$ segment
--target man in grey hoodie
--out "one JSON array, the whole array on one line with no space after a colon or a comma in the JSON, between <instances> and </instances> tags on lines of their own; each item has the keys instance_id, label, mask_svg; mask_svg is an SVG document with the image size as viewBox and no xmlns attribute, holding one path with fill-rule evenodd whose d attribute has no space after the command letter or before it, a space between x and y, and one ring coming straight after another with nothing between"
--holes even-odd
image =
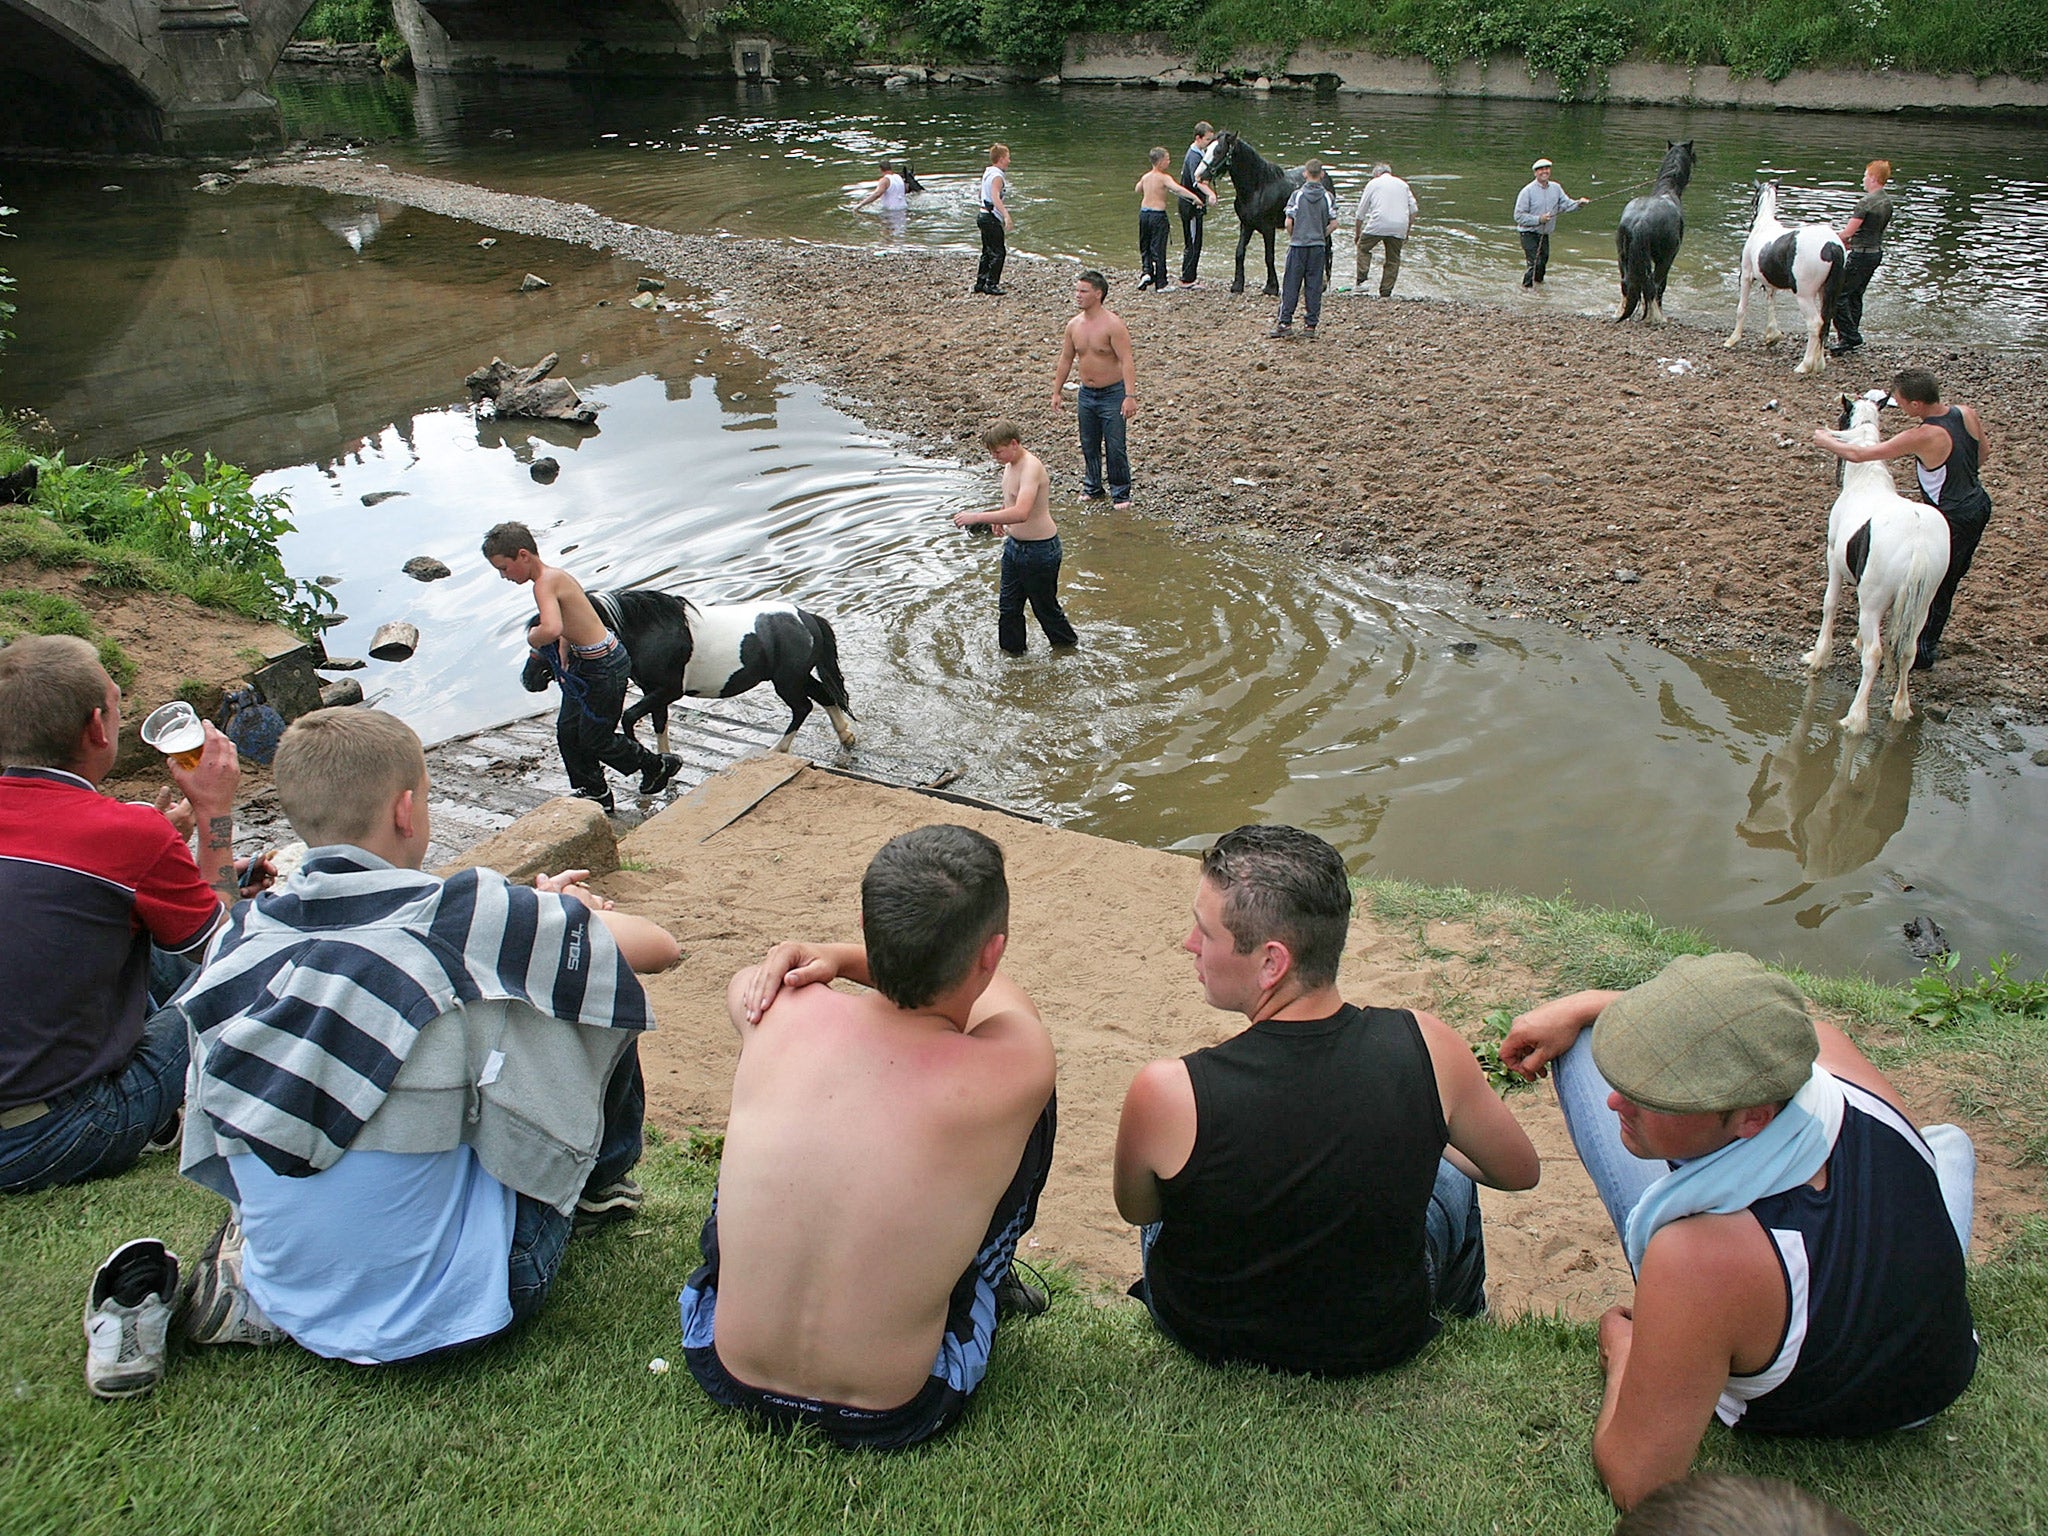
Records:
<instances>
[{"instance_id":1,"label":"man in grey hoodie","mask_svg":"<svg viewBox=\"0 0 2048 1536\"><path fill-rule=\"evenodd\" d=\"M1305 162L1303 184L1293 193L1286 207L1285 225L1289 235L1289 247L1282 287L1282 301L1276 325L1269 335L1272 339L1291 339L1293 315L1306 283L1306 334L1312 338L1317 329L1328 266L1329 236L1338 219L1338 209L1324 176L1324 167L1318 158Z\"/></svg>"}]
</instances>

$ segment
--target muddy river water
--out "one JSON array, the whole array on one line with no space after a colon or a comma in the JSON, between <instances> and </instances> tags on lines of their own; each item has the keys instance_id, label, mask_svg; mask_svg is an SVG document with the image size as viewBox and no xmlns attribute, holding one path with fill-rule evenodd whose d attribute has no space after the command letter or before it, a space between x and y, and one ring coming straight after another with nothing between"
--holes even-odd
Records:
<instances>
[{"instance_id":1,"label":"muddy river water","mask_svg":"<svg viewBox=\"0 0 2048 1536\"><path fill-rule=\"evenodd\" d=\"M2033 850L2048 816L2047 732L1983 715L1882 726L1861 742L1842 738L1840 679L1809 689L1729 656L1679 656L1641 640L1598 640L1470 604L1461 592L1303 560L1244 534L1194 541L1147 517L1064 511L1066 604L1085 641L1077 653L1006 660L994 641L995 544L952 529L951 511L993 503L994 478L978 449L950 459L911 455L750 351L692 306L653 319L626 307L638 272L610 257L440 218L283 188L196 193L190 173L0 168L18 239L4 254L23 288L0 404L36 407L82 453L189 447L251 466L296 509L286 555L297 575L339 577L332 652L361 654L378 622L404 616L424 634L415 660L362 673L373 694L436 740L528 711L516 674L527 602L475 553L485 526L521 517L591 583L659 583L707 600L786 594L832 617L864 731L852 765L912 781L958 769L957 788L1111 837L1187 849L1249 818L1290 819L1330 836L1358 872L1633 905L1773 958L1894 978L1912 972L1899 924L1932 914L1973 962L2009 948L2034 970L2048 957L2048 898ZM1412 172L1427 220L1401 281L1427 295L1511 287L1519 259L1503 216L1535 145L1573 192L1622 186L1649 173L1666 137L1696 137L1704 157L1671 306L1722 305L1753 172L1782 171L1812 217L1842 217L1863 158L1886 151L1917 172L1865 324L1946 346L2029 347L2048 339L2048 241L2036 224L2048 132L2023 126L1406 102L1241 101L1135 93L662 92L370 84L287 89L302 126L395 130L373 157L672 228L864 243L967 244L974 148L1001 133L1016 149L1018 244L1028 255L1084 254L1129 265L1130 184L1151 141L1179 149L1196 114L1239 122L1278 158L1321 150L1350 182L1375 157ZM597 434L477 421L458 405L463 374L495 353L523 363L550 349L603 413ZM1592 309L1609 303L1612 214L1591 211L1560 239L1551 302ZM909 151L930 192L896 228L851 211L874 155ZM412 554L438 555L455 575L423 587L397 571ZM1206 275L1226 274L1228 215L1212 231ZM821 758L836 750L822 719L798 743ZM542 454L563 465L552 486L527 473ZM509 291L525 270L552 283L536 295Z\"/></svg>"}]
</instances>

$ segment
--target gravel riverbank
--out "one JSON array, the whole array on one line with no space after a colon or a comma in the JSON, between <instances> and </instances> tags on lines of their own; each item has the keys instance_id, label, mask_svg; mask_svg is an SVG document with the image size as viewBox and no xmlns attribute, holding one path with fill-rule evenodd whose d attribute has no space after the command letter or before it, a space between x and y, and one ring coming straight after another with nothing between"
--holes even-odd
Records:
<instances>
[{"instance_id":1,"label":"gravel riverbank","mask_svg":"<svg viewBox=\"0 0 2048 1536\"><path fill-rule=\"evenodd\" d=\"M1315 341L1267 342L1274 301L1211 286L1155 296L1133 292L1133 272L1112 270L1112 304L1131 322L1143 408L1130 429L1139 509L1170 518L1189 536L1276 540L1321 558L1464 582L1476 603L1597 631L1639 633L1684 652L1743 651L1772 672L1793 673L1817 623L1835 462L1810 444L1811 429L1834 422L1838 394L1882 383L1901 365L1932 367L1949 397L1976 405L1992 437L1983 478L1997 509L1949 624L1942 665L1914 680L1916 701L2048 718L2048 617L2026 573L2044 513L2042 458L2048 447L2048 365L2032 356L1872 346L1814 379L1795 376L1796 345L1721 347L1732 314L1653 330L1563 311L1512 290L1485 304L1332 295ZM612 219L590 208L330 158L276 164L248 179L392 201L497 228L608 249L701 292L709 310L792 375L820 380L866 421L928 449L977 457L979 429L999 415L1017 419L1054 474L1056 514L1075 506L1080 466L1071 410L1054 407L1049 384L1077 268L1013 257L1003 299L972 296L972 256L684 235ZM1835 667L1853 673L1853 646L1840 645Z\"/></svg>"}]
</instances>

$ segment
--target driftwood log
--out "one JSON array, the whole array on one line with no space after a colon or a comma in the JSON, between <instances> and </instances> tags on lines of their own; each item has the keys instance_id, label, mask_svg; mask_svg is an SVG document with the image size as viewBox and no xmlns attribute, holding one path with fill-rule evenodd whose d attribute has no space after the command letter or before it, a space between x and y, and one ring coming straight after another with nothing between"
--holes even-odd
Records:
<instances>
[{"instance_id":1,"label":"driftwood log","mask_svg":"<svg viewBox=\"0 0 2048 1536\"><path fill-rule=\"evenodd\" d=\"M473 402L492 401L497 416L554 419L585 425L593 424L598 406L583 402L569 381L547 377L558 364L558 354L550 353L530 368L520 369L497 358L467 376L466 385Z\"/></svg>"}]
</instances>

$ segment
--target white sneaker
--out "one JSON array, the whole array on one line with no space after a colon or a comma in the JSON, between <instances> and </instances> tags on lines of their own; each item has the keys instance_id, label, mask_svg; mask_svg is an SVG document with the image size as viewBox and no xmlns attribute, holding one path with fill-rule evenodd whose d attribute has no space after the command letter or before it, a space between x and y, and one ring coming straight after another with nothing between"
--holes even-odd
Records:
<instances>
[{"instance_id":1,"label":"white sneaker","mask_svg":"<svg viewBox=\"0 0 2048 1536\"><path fill-rule=\"evenodd\" d=\"M89 1391L103 1399L118 1399L147 1393L162 1379L166 1364L168 1332L178 1292L179 1260L159 1239L132 1240L114 1251L95 1273L83 1322L88 1348L85 1372Z\"/></svg>"},{"instance_id":2,"label":"white sneaker","mask_svg":"<svg viewBox=\"0 0 2048 1536\"><path fill-rule=\"evenodd\" d=\"M289 1335L270 1321L246 1290L242 1282L243 1238L234 1215L229 1215L195 1268L185 1327L186 1336L197 1345L244 1344L261 1346L288 1342Z\"/></svg>"}]
</instances>

